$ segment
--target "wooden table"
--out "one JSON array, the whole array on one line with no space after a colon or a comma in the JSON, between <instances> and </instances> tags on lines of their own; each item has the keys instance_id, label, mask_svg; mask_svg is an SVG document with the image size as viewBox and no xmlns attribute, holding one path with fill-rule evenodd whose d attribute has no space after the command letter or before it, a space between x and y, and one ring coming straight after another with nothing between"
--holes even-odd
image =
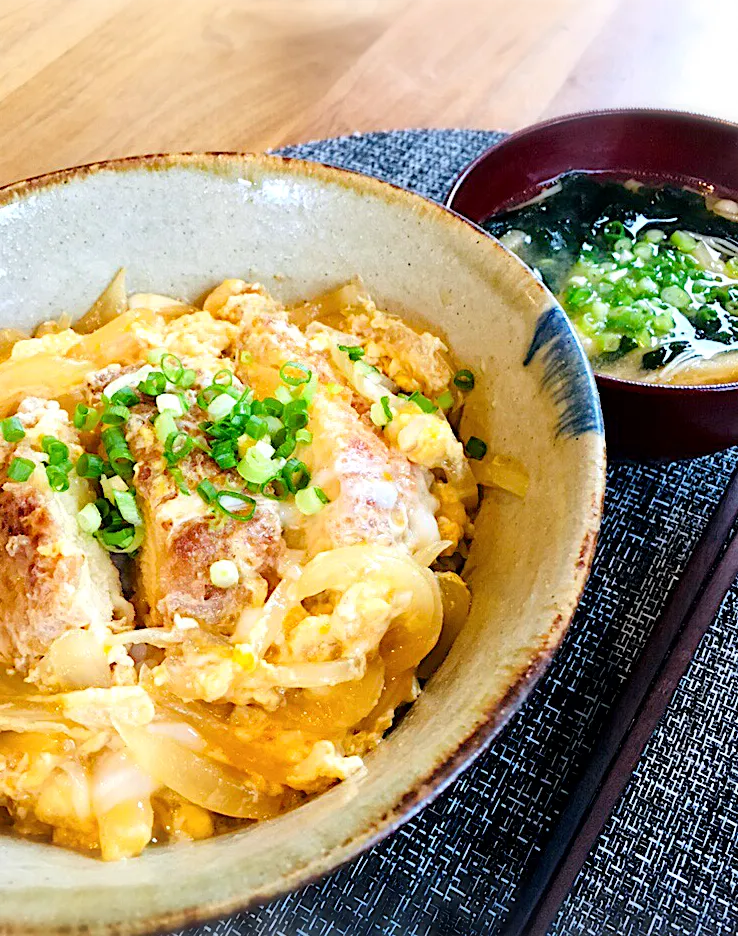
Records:
<instances>
[{"instance_id":1,"label":"wooden table","mask_svg":"<svg viewBox=\"0 0 738 936\"><path fill-rule=\"evenodd\" d=\"M258 150L286 143L361 130L413 126L518 127L549 115L597 107L649 105L702 111L738 121L738 97L734 72L738 0L240 0L0 0L0 184L68 165L135 153L190 150Z\"/></svg>"}]
</instances>

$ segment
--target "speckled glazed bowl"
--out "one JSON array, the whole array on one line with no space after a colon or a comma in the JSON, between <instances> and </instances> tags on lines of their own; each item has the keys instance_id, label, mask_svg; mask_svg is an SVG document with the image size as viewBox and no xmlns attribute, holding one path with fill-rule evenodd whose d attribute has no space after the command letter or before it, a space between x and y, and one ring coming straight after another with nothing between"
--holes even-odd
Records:
<instances>
[{"instance_id":1,"label":"speckled glazed bowl","mask_svg":"<svg viewBox=\"0 0 738 936\"><path fill-rule=\"evenodd\" d=\"M446 336L459 359L481 376L472 398L493 450L519 457L530 469L530 492L524 501L499 491L485 495L468 569L474 597L469 624L406 718L367 760L367 775L341 785L284 817L223 837L194 844L149 849L142 857L115 865L31 841L0 838L0 933L126 934L173 928L262 901L323 875L388 833L436 794L491 741L526 696L563 638L587 575L598 530L604 484L604 447L599 406L591 375L578 342L551 297L513 256L468 222L416 196L368 178L304 162L238 154L131 159L62 172L0 190L0 325L26 327L63 311L80 314L121 264L128 268L130 289L195 297L228 275L256 279L285 300L312 295L359 274L381 305L427 322Z\"/></svg>"}]
</instances>

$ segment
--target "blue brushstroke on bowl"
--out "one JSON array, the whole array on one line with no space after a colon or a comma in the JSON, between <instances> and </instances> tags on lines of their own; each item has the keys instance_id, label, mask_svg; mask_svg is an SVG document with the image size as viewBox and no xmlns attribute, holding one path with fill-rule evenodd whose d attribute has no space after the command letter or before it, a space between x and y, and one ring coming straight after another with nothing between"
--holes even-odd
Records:
<instances>
[{"instance_id":1,"label":"blue brushstroke on bowl","mask_svg":"<svg viewBox=\"0 0 738 936\"><path fill-rule=\"evenodd\" d=\"M586 363L584 354L561 307L556 304L543 313L538 319L532 341L523 362L524 366L529 366L537 354L541 353L544 370L542 384L551 394L560 412L556 433L557 437L576 438L587 432L603 433L603 421L592 374Z\"/></svg>"}]
</instances>

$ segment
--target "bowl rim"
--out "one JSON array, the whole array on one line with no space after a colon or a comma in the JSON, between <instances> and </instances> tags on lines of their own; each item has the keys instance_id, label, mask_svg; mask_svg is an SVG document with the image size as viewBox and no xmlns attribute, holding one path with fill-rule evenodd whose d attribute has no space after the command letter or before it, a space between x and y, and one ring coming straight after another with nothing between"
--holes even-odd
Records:
<instances>
[{"instance_id":1,"label":"bowl rim","mask_svg":"<svg viewBox=\"0 0 738 936\"><path fill-rule=\"evenodd\" d=\"M603 117L628 117L635 116L670 117L722 126L734 130L738 139L738 122L698 112L664 108L625 107L578 111L545 119L519 129L488 147L464 167L457 176L444 202L445 207L457 214L461 214L453 205L463 187L486 160L491 152L532 136L543 130L560 125L584 123L590 118ZM653 383L603 374L593 369L596 381L612 389L619 388L633 392L637 388L651 394L690 395L700 392L704 394L738 390L738 378L730 382L711 384L677 384ZM483 228L481 222L473 222L491 238L498 240Z\"/></svg>"},{"instance_id":2,"label":"bowl rim","mask_svg":"<svg viewBox=\"0 0 738 936\"><path fill-rule=\"evenodd\" d=\"M508 687L503 697L489 710L485 709L478 722L465 737L459 739L453 752L410 789L382 816L378 816L344 846L343 853L324 868L293 870L290 880L281 879L249 897L234 895L211 904L159 912L146 920L127 920L120 924L106 923L93 928L94 933L121 936L161 933L210 921L238 912L249 910L325 878L389 836L437 798L490 745L525 702L564 641L590 575L598 540L604 506L606 475L606 449L604 433L586 433L595 438L593 456L589 458L590 502L582 502L584 531L570 578L570 592L547 620L546 634L552 636ZM192 151L177 153L153 153L100 160L36 175L0 187L0 209L18 199L101 172L192 167L213 173L219 165L255 164L277 170L282 166L306 178L344 186L360 194L378 197L388 203L403 203L427 220L462 225L485 237L479 242L509 257L511 253L481 227L448 206L391 182L360 172L297 157L242 151ZM89 930L86 924L57 926L53 925L0 927L3 936L67 936ZM548 289L516 258L532 286L552 305L559 305ZM590 402L601 412L598 394L590 383ZM581 345L567 318L567 326L577 346Z\"/></svg>"}]
</instances>

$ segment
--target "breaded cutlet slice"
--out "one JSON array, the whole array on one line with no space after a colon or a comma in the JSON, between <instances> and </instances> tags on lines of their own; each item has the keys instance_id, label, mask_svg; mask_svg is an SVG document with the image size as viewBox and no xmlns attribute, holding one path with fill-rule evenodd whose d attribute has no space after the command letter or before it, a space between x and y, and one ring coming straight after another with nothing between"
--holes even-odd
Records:
<instances>
[{"instance_id":1,"label":"breaded cutlet slice","mask_svg":"<svg viewBox=\"0 0 738 936\"><path fill-rule=\"evenodd\" d=\"M94 537L81 531L77 521L78 512L96 497L90 482L71 472L69 490L55 493L49 487L44 466L41 440L44 435L51 435L68 445L73 460L82 452L78 434L57 402L28 398L21 405L17 413L27 435L17 443L0 442L0 658L0 662L24 674L45 654L55 639L71 629L86 628L103 633L110 627L133 619L133 610L122 594L119 577L109 555ZM8 481L8 467L16 455L34 461L37 466L26 482Z\"/></svg>"}]
</instances>

